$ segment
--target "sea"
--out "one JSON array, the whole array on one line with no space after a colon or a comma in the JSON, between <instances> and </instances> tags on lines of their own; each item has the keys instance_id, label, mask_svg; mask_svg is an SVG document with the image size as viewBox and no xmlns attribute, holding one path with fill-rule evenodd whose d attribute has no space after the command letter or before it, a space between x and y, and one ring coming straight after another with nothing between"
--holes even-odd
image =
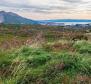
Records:
<instances>
[{"instance_id":1,"label":"sea","mask_svg":"<svg viewBox=\"0 0 91 84\"><path fill-rule=\"evenodd\" d=\"M91 22L60 22L63 23L66 25L70 25L81 24L91 24Z\"/></svg>"}]
</instances>

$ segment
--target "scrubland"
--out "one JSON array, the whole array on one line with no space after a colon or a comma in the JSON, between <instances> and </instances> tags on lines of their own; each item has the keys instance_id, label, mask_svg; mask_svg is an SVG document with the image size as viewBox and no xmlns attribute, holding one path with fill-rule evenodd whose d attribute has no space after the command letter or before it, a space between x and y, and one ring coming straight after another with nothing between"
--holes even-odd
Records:
<instances>
[{"instance_id":1,"label":"scrubland","mask_svg":"<svg viewBox=\"0 0 91 84\"><path fill-rule=\"evenodd\" d=\"M91 35L91 30L90 28L86 29L66 29L62 27L52 27L36 25L0 25L0 84L91 84Z\"/></svg>"}]
</instances>

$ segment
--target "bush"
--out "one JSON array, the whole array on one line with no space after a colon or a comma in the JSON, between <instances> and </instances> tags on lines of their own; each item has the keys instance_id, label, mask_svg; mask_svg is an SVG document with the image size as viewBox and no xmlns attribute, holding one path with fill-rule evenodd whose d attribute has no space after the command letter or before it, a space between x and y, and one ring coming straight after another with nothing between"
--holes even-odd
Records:
<instances>
[{"instance_id":1,"label":"bush","mask_svg":"<svg viewBox=\"0 0 91 84\"><path fill-rule=\"evenodd\" d=\"M43 65L52 58L51 57L51 56L46 54L42 55L44 54L41 55L40 53L40 56L37 55L29 58L27 61L28 65L34 67L41 65ZM37 52L37 54L38 54L38 53Z\"/></svg>"},{"instance_id":2,"label":"bush","mask_svg":"<svg viewBox=\"0 0 91 84\"><path fill-rule=\"evenodd\" d=\"M74 45L74 46L78 52L82 54L86 53L91 54L91 43L89 43L85 41L77 41Z\"/></svg>"}]
</instances>

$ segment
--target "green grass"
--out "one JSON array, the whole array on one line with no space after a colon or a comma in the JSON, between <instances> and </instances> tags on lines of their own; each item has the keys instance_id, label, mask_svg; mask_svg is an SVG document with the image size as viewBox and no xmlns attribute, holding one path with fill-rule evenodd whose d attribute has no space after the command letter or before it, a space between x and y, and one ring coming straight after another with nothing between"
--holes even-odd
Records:
<instances>
[{"instance_id":1,"label":"green grass","mask_svg":"<svg viewBox=\"0 0 91 84\"><path fill-rule=\"evenodd\" d=\"M83 79L83 82L85 84L89 84L91 75L91 53L87 51L91 50L91 44L87 42L82 41L80 42L81 41L77 42L72 46L76 48L76 52L70 53L72 52L66 51L60 52L60 51L56 53L52 52L50 52L42 48L32 48L28 46L24 46L18 49L16 49L12 51L0 51L0 80L1 84L63 84L73 84L75 83L80 84L82 81L80 78L76 78L81 76ZM86 79L83 78L88 78ZM84 44L84 48L83 46Z\"/></svg>"},{"instance_id":2,"label":"green grass","mask_svg":"<svg viewBox=\"0 0 91 84\"><path fill-rule=\"evenodd\" d=\"M66 29L62 27L43 26L35 25L7 25L1 24L0 27L0 84L91 84L91 42L87 42L91 40L89 38L88 41L72 41L72 39L80 34L84 36L86 30L72 29ZM44 44L37 42L36 42L30 46L24 46L24 44L26 41L32 39L30 40L36 39L37 36L35 35L40 34L41 31L43 34ZM39 40L41 39L37 39L37 41ZM79 38L80 37L76 38L79 39ZM16 44L17 42L17 46Z\"/></svg>"}]
</instances>

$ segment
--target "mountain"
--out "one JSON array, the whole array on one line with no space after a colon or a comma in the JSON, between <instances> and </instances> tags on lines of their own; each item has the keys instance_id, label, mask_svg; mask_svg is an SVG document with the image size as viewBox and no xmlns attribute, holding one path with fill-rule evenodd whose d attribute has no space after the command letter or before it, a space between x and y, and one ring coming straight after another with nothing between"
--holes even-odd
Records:
<instances>
[{"instance_id":1,"label":"mountain","mask_svg":"<svg viewBox=\"0 0 91 84\"><path fill-rule=\"evenodd\" d=\"M40 20L40 22L46 22L44 23L49 22L91 22L91 20L87 19L55 19L53 20Z\"/></svg>"},{"instance_id":2,"label":"mountain","mask_svg":"<svg viewBox=\"0 0 91 84\"><path fill-rule=\"evenodd\" d=\"M91 24L91 20L85 19L61 19L47 20L38 20L38 21L25 18L15 13L11 12L0 11L0 23L9 24L35 24L33 25L38 24L47 25L45 24L52 25L64 25L60 23L72 22L76 22L80 23L81 22L85 22L89 23L90 22Z\"/></svg>"},{"instance_id":3,"label":"mountain","mask_svg":"<svg viewBox=\"0 0 91 84\"><path fill-rule=\"evenodd\" d=\"M0 23L9 24L38 24L38 22L30 19L27 19L18 15L18 14L11 12L0 11Z\"/></svg>"},{"instance_id":4,"label":"mountain","mask_svg":"<svg viewBox=\"0 0 91 84\"><path fill-rule=\"evenodd\" d=\"M77 24L82 24L82 23L86 24L91 23L91 20L89 19L55 19L53 20L39 20L40 24L45 25L55 25L53 26L57 25L60 26L58 25L63 25L63 23L66 24L74 24L72 23Z\"/></svg>"}]
</instances>

